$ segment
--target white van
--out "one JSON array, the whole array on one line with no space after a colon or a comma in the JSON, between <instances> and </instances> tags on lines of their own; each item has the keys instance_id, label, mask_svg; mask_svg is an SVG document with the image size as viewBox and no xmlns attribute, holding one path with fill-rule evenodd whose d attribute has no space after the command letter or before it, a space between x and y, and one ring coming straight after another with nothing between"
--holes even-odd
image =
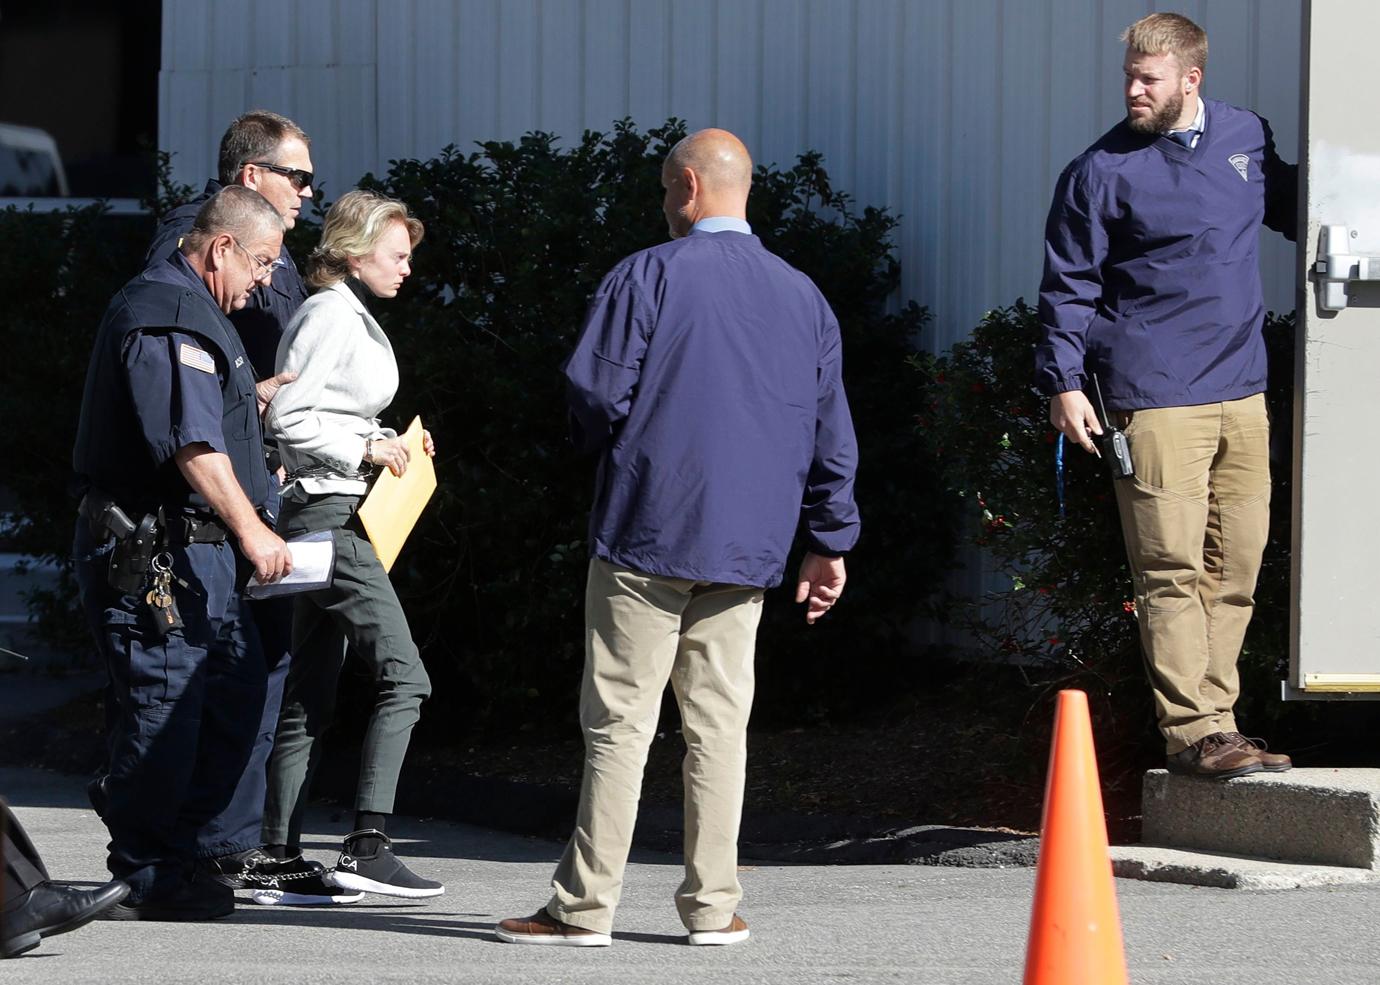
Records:
<instances>
[{"instance_id":1,"label":"white van","mask_svg":"<svg viewBox=\"0 0 1380 985\"><path fill-rule=\"evenodd\" d=\"M0 123L0 197L65 197L69 195L67 179L60 159L56 142L50 134L40 129L12 124Z\"/></svg>"}]
</instances>

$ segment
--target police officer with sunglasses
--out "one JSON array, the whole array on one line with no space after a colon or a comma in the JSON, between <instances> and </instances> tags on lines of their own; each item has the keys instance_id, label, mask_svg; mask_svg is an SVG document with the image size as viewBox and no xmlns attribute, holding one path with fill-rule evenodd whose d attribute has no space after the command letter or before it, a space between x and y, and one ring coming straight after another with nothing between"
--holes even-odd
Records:
<instances>
[{"instance_id":1,"label":"police officer with sunglasses","mask_svg":"<svg viewBox=\"0 0 1380 985\"><path fill-rule=\"evenodd\" d=\"M270 111L255 110L235 119L222 137L219 153L218 178L209 180L201 198L170 211L161 222L145 258L146 265L169 256L190 228L197 212L204 202L226 185L238 184L259 192L279 212L287 229L292 229L306 201L314 196L314 177L309 138L295 122ZM307 289L285 244L270 283L257 289L246 306L231 317L254 367L256 380L272 378L278 341L287 324L307 297Z\"/></svg>"}]
</instances>

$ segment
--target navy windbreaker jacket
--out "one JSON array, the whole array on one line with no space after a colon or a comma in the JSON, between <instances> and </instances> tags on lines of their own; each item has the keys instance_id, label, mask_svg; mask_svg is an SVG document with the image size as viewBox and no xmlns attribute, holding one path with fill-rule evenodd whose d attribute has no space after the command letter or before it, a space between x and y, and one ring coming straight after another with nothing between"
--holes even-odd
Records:
<instances>
[{"instance_id":1,"label":"navy windbreaker jacket","mask_svg":"<svg viewBox=\"0 0 1380 985\"><path fill-rule=\"evenodd\" d=\"M1258 258L1258 230L1262 223L1294 239L1297 171L1277 157L1269 125L1255 114L1215 100L1205 100L1205 125L1196 147L1190 149L1164 136L1138 134L1121 121L1067 167L1059 181L1046 228L1045 270L1038 309L1046 337L1036 349L1037 385L1047 396L1074 389L1092 390L1088 375L1096 372L1109 411L1192 405L1242 398L1266 389L1266 356L1261 332L1264 316Z\"/></svg>"},{"instance_id":2,"label":"navy windbreaker jacket","mask_svg":"<svg viewBox=\"0 0 1380 985\"><path fill-rule=\"evenodd\" d=\"M841 347L838 323L813 282L767 250L750 233L700 231L627 257L602 281L575 349L565 366L576 446L601 455L590 525L591 552L596 557L643 573L765 588L780 583L797 525L816 554L839 555L853 547L861 525L852 492L858 451L841 376Z\"/></svg>"}]
</instances>

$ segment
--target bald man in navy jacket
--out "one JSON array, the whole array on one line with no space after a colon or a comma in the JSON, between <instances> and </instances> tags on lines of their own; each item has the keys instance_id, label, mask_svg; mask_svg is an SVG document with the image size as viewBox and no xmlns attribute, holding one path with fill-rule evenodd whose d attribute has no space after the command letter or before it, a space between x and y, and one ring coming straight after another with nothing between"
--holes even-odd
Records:
<instances>
[{"instance_id":1,"label":"bald man in navy jacket","mask_svg":"<svg viewBox=\"0 0 1380 985\"><path fill-rule=\"evenodd\" d=\"M737 842L745 778L747 725L753 693L753 656L764 588L780 584L797 527L809 545L797 579L796 597L813 623L839 599L845 580L844 554L857 542L860 521L852 493L858 452L841 376L839 325L814 283L764 248L745 221L753 164L741 141L723 130L702 130L676 144L663 167L664 204L672 241L632 255L616 266L597 291L577 345L565 368L576 444L600 458L590 525L591 558L586 599L586 655L580 713L587 754L575 830L553 877L551 900L532 917L502 921L495 933L507 943L608 946L635 822L642 775L666 683L671 683L681 711L685 743L686 875L674 898L690 944L733 944L748 938L748 926L738 911Z\"/></svg>"}]
</instances>

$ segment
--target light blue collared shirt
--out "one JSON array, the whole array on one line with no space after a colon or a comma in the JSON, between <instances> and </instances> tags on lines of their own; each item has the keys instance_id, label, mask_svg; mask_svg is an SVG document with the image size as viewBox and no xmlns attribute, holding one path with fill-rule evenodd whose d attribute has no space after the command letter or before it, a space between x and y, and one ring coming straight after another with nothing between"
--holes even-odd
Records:
<instances>
[{"instance_id":1,"label":"light blue collared shirt","mask_svg":"<svg viewBox=\"0 0 1380 985\"><path fill-rule=\"evenodd\" d=\"M745 220L728 216L711 216L700 220L692 226L691 233L697 232L714 233L729 231L751 235L751 227Z\"/></svg>"}]
</instances>

